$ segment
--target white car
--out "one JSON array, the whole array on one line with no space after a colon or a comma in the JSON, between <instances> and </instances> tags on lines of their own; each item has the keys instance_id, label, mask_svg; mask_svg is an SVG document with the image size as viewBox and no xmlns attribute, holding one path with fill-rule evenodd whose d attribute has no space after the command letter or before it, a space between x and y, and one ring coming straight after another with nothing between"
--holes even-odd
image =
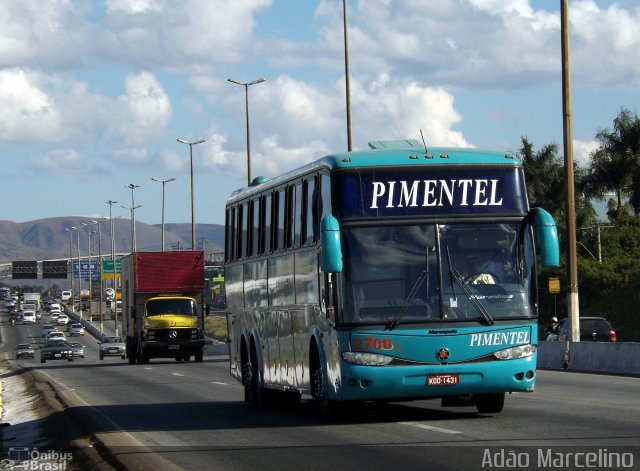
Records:
<instances>
[{"instance_id":1,"label":"white car","mask_svg":"<svg viewBox=\"0 0 640 471\"><path fill-rule=\"evenodd\" d=\"M65 314L60 314L57 319L56 322L58 325L67 325L67 324L69 321L69 317Z\"/></svg>"},{"instance_id":2,"label":"white car","mask_svg":"<svg viewBox=\"0 0 640 471\"><path fill-rule=\"evenodd\" d=\"M42 336L46 338L48 335L50 333L58 330L55 326L51 325L47 325L42 328Z\"/></svg>"},{"instance_id":3,"label":"white car","mask_svg":"<svg viewBox=\"0 0 640 471\"><path fill-rule=\"evenodd\" d=\"M61 305L58 303L51 303L49 306L49 311L53 312L56 311L61 312Z\"/></svg>"},{"instance_id":4,"label":"white car","mask_svg":"<svg viewBox=\"0 0 640 471\"><path fill-rule=\"evenodd\" d=\"M60 331L51 331L46 337L46 341L59 340L61 340L66 341L66 337L64 333Z\"/></svg>"},{"instance_id":5,"label":"white car","mask_svg":"<svg viewBox=\"0 0 640 471\"><path fill-rule=\"evenodd\" d=\"M72 298L72 294L71 291L65 290L66 291L62 291L60 299L65 302L70 300Z\"/></svg>"},{"instance_id":6,"label":"white car","mask_svg":"<svg viewBox=\"0 0 640 471\"><path fill-rule=\"evenodd\" d=\"M36 322L36 315L35 311L25 310L22 314L22 320L24 324L35 324Z\"/></svg>"},{"instance_id":7,"label":"white car","mask_svg":"<svg viewBox=\"0 0 640 471\"><path fill-rule=\"evenodd\" d=\"M81 323L74 323L73 324L69 324L68 329L69 336L80 336L80 335L84 336L85 334L85 330Z\"/></svg>"}]
</instances>

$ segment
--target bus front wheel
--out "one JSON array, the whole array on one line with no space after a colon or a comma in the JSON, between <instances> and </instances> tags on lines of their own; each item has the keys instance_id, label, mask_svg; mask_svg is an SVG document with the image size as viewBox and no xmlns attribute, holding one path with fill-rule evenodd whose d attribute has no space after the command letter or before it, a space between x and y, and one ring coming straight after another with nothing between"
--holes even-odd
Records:
<instances>
[{"instance_id":1,"label":"bus front wheel","mask_svg":"<svg viewBox=\"0 0 640 471\"><path fill-rule=\"evenodd\" d=\"M475 394L474 397L475 403L479 413L498 413L502 411L504 404L505 397L505 393L503 392L501 393Z\"/></svg>"}]
</instances>

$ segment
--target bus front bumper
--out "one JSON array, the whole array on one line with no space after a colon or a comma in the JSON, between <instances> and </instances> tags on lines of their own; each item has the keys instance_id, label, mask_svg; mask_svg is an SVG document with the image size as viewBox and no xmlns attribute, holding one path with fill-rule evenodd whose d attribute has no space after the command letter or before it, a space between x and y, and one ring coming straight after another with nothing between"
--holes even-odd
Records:
<instances>
[{"instance_id":1,"label":"bus front bumper","mask_svg":"<svg viewBox=\"0 0 640 471\"><path fill-rule=\"evenodd\" d=\"M341 379L335 383L336 388L328 391L330 398L352 400L383 400L422 399L483 393L512 392L532 392L535 386L536 372L536 355L526 358L451 365L425 365L369 366L350 364L342 361Z\"/></svg>"}]
</instances>

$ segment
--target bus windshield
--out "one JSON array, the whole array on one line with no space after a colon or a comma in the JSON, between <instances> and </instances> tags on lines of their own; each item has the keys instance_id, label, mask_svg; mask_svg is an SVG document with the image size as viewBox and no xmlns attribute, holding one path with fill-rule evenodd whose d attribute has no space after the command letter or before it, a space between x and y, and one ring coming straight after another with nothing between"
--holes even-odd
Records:
<instances>
[{"instance_id":1,"label":"bus windshield","mask_svg":"<svg viewBox=\"0 0 640 471\"><path fill-rule=\"evenodd\" d=\"M460 224L428 224L379 227L348 227L343 229L343 245L345 262L341 320L345 323L389 324L392 328L399 323L468 321L473 319L488 324L507 318L531 318L534 314L533 305L534 255L530 230L522 230L520 223Z\"/></svg>"},{"instance_id":2,"label":"bus windshield","mask_svg":"<svg viewBox=\"0 0 640 471\"><path fill-rule=\"evenodd\" d=\"M171 315L183 315L196 316L197 314L195 303L192 299L152 299L147 302L146 307L146 316Z\"/></svg>"}]
</instances>

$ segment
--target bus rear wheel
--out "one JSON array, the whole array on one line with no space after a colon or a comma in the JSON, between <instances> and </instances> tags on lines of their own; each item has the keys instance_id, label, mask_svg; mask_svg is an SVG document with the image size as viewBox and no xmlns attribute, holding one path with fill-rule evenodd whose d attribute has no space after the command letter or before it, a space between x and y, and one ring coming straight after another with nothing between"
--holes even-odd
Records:
<instances>
[{"instance_id":1,"label":"bus rear wheel","mask_svg":"<svg viewBox=\"0 0 640 471\"><path fill-rule=\"evenodd\" d=\"M483 413L497 413L501 412L504 406L505 396L505 392L501 393L475 394L474 399L478 412Z\"/></svg>"}]
</instances>

